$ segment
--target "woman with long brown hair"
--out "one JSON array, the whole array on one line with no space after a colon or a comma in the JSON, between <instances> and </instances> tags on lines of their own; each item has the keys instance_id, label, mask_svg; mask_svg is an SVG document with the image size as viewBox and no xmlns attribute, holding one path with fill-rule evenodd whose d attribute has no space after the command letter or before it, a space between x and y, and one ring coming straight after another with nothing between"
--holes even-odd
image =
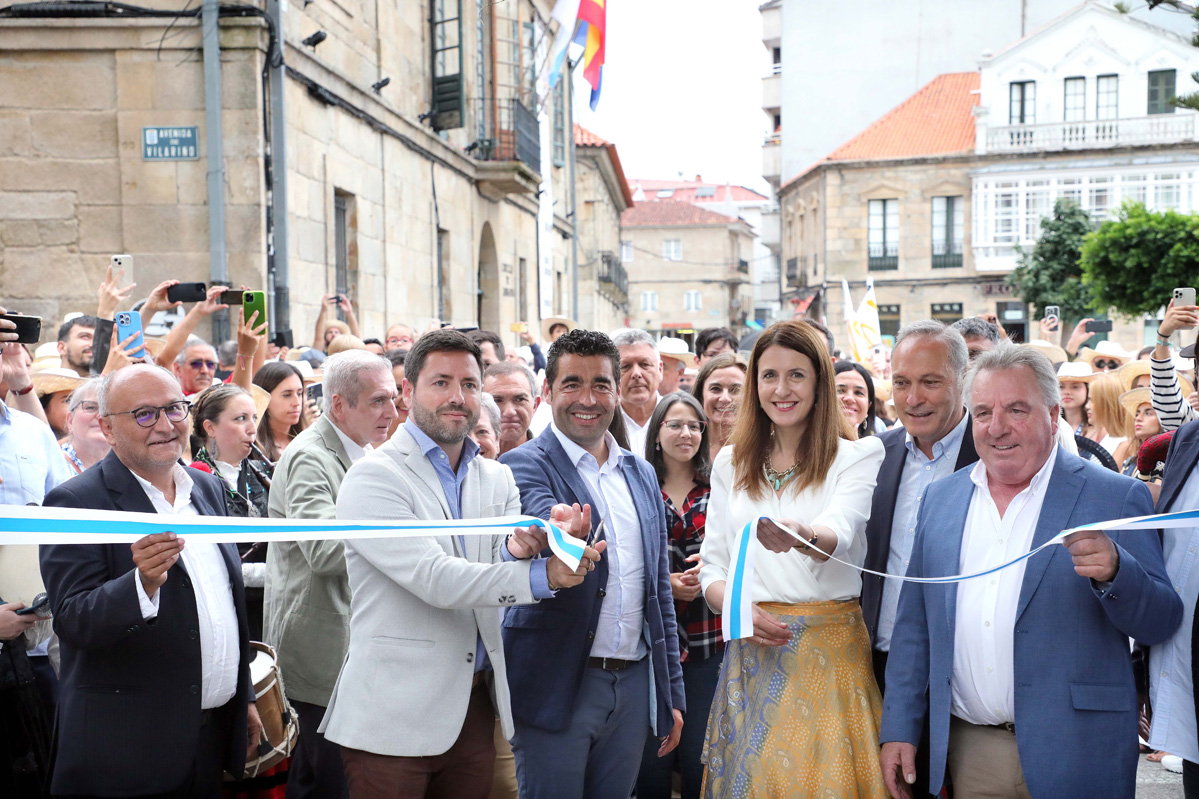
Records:
<instances>
[{"instance_id":1,"label":"woman with long brown hair","mask_svg":"<svg viewBox=\"0 0 1199 799\"><path fill-rule=\"evenodd\" d=\"M714 459L731 437L747 369L746 362L733 352L723 352L708 359L701 369L691 390L691 395L701 403L709 423L710 457Z\"/></svg>"},{"instance_id":2,"label":"woman with long brown hair","mask_svg":"<svg viewBox=\"0 0 1199 799\"><path fill-rule=\"evenodd\" d=\"M876 436L855 440L837 400L832 369L823 336L806 322L792 321L774 324L756 340L731 442L714 460L700 583L710 608L721 610L733 550L742 534L754 535L754 574L747 586L753 606L753 635L728 643L707 732L705 796L787 797L886 797L877 757L881 699L872 671L870 642L858 602L862 582L856 569L827 559L829 555L860 565L865 557L864 529L885 448Z\"/></svg>"},{"instance_id":3,"label":"woman with long brown hair","mask_svg":"<svg viewBox=\"0 0 1199 799\"><path fill-rule=\"evenodd\" d=\"M298 368L287 362L278 361L265 364L254 376L253 383L270 394L271 399L266 411L261 417L258 424L257 439L261 448L271 462L276 462L293 439L307 427L307 418L303 411L305 394L302 376Z\"/></svg>"}]
</instances>

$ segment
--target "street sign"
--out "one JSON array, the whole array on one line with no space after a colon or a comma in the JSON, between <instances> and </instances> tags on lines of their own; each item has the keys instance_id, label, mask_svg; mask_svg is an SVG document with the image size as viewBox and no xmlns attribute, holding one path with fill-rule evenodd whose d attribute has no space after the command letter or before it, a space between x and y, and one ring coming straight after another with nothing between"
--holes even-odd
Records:
<instances>
[{"instance_id":1,"label":"street sign","mask_svg":"<svg viewBox=\"0 0 1199 799\"><path fill-rule=\"evenodd\" d=\"M154 127L144 127L142 137L143 161L199 160L198 144L198 126L177 127L173 126L156 126Z\"/></svg>"}]
</instances>

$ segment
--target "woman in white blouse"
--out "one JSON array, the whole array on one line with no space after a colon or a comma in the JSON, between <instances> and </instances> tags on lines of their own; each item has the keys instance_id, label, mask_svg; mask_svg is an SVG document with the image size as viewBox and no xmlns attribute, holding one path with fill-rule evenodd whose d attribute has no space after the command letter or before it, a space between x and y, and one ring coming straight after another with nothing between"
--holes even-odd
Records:
<instances>
[{"instance_id":1,"label":"woman in white blouse","mask_svg":"<svg viewBox=\"0 0 1199 799\"><path fill-rule=\"evenodd\" d=\"M747 523L752 523L755 568L749 588L753 605L753 635L729 642L706 734L704 796L789 797L886 797L877 759L881 698L872 673L869 639L859 605L860 573L828 558L829 554L860 566L866 551L864 530L884 449L876 436L855 441L836 400L832 364L822 335L808 323L792 321L771 326L756 341L731 442L717 456L712 471L701 585L710 608L721 611L732 554ZM768 517L794 532L798 540L758 517Z\"/></svg>"}]
</instances>

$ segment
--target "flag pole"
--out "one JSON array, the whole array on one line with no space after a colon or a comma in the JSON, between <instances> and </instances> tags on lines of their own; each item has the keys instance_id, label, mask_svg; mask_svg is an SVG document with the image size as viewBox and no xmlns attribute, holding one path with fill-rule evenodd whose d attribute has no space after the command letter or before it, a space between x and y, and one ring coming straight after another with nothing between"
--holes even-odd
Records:
<instances>
[{"instance_id":1,"label":"flag pole","mask_svg":"<svg viewBox=\"0 0 1199 799\"><path fill-rule=\"evenodd\" d=\"M567 124L569 155L569 169L571 236L571 281L572 285L571 316L577 324L581 323L579 312L578 233L576 183L576 138L574 130L574 104L573 77L576 60L571 59L568 52L566 76L558 78L567 80L566 89L564 93L569 111ZM596 324L594 317L589 324Z\"/></svg>"}]
</instances>

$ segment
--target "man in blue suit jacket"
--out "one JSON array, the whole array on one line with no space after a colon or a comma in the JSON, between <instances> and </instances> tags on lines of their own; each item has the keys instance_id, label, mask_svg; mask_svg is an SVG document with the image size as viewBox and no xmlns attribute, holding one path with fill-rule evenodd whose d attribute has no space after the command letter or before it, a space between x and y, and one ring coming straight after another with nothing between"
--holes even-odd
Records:
<instances>
[{"instance_id":1,"label":"man in blue suit jacket","mask_svg":"<svg viewBox=\"0 0 1199 799\"><path fill-rule=\"evenodd\" d=\"M157 534L130 545L45 545L40 548L41 569L61 643L61 686L56 720L51 791L54 796L165 796L195 799L220 797L224 770L240 776L246 759L248 727L255 743L260 729L249 674L248 628L239 557L235 546L210 544ZM177 463L187 429L187 406L177 381L160 367L138 364L113 373L100 387L101 428L113 449L104 460L48 493L45 506L185 515L228 515L224 481Z\"/></svg>"},{"instance_id":2,"label":"man in blue suit jacket","mask_svg":"<svg viewBox=\"0 0 1199 799\"><path fill-rule=\"evenodd\" d=\"M902 591L886 675L880 762L892 797L908 796L915 777L914 752L926 715L931 728L929 788L939 791L949 770L957 799L979 796L1125 798L1135 794L1137 713L1128 638L1152 644L1168 637L1181 621L1181 604L1166 578L1160 543L1154 534L1141 532L1080 533L1010 568L965 582L938 584L907 583ZM1151 497L1144 485L1073 456L1056 446L1058 383L1048 359L1031 349L1004 344L978 358L966 379L979 465L928 486L923 502L908 576L931 577L983 571L1040 545L1065 529L1093 522L1152 513Z\"/></svg>"},{"instance_id":3,"label":"man in blue suit jacket","mask_svg":"<svg viewBox=\"0 0 1199 799\"><path fill-rule=\"evenodd\" d=\"M579 587L537 604L508 610L503 631L515 730L513 746L522 799L628 799L635 782L648 730L663 738L660 756L672 750L680 738L685 701L669 575L664 507L655 474L648 463L619 447L607 429L619 405L619 353L608 337L596 331L574 330L560 337L549 350L544 399L551 404L554 422L533 441L505 454L500 461L511 468L521 495L522 512L545 519L566 517L571 503L593 508L593 531L603 523L604 556Z\"/></svg>"}]
</instances>

